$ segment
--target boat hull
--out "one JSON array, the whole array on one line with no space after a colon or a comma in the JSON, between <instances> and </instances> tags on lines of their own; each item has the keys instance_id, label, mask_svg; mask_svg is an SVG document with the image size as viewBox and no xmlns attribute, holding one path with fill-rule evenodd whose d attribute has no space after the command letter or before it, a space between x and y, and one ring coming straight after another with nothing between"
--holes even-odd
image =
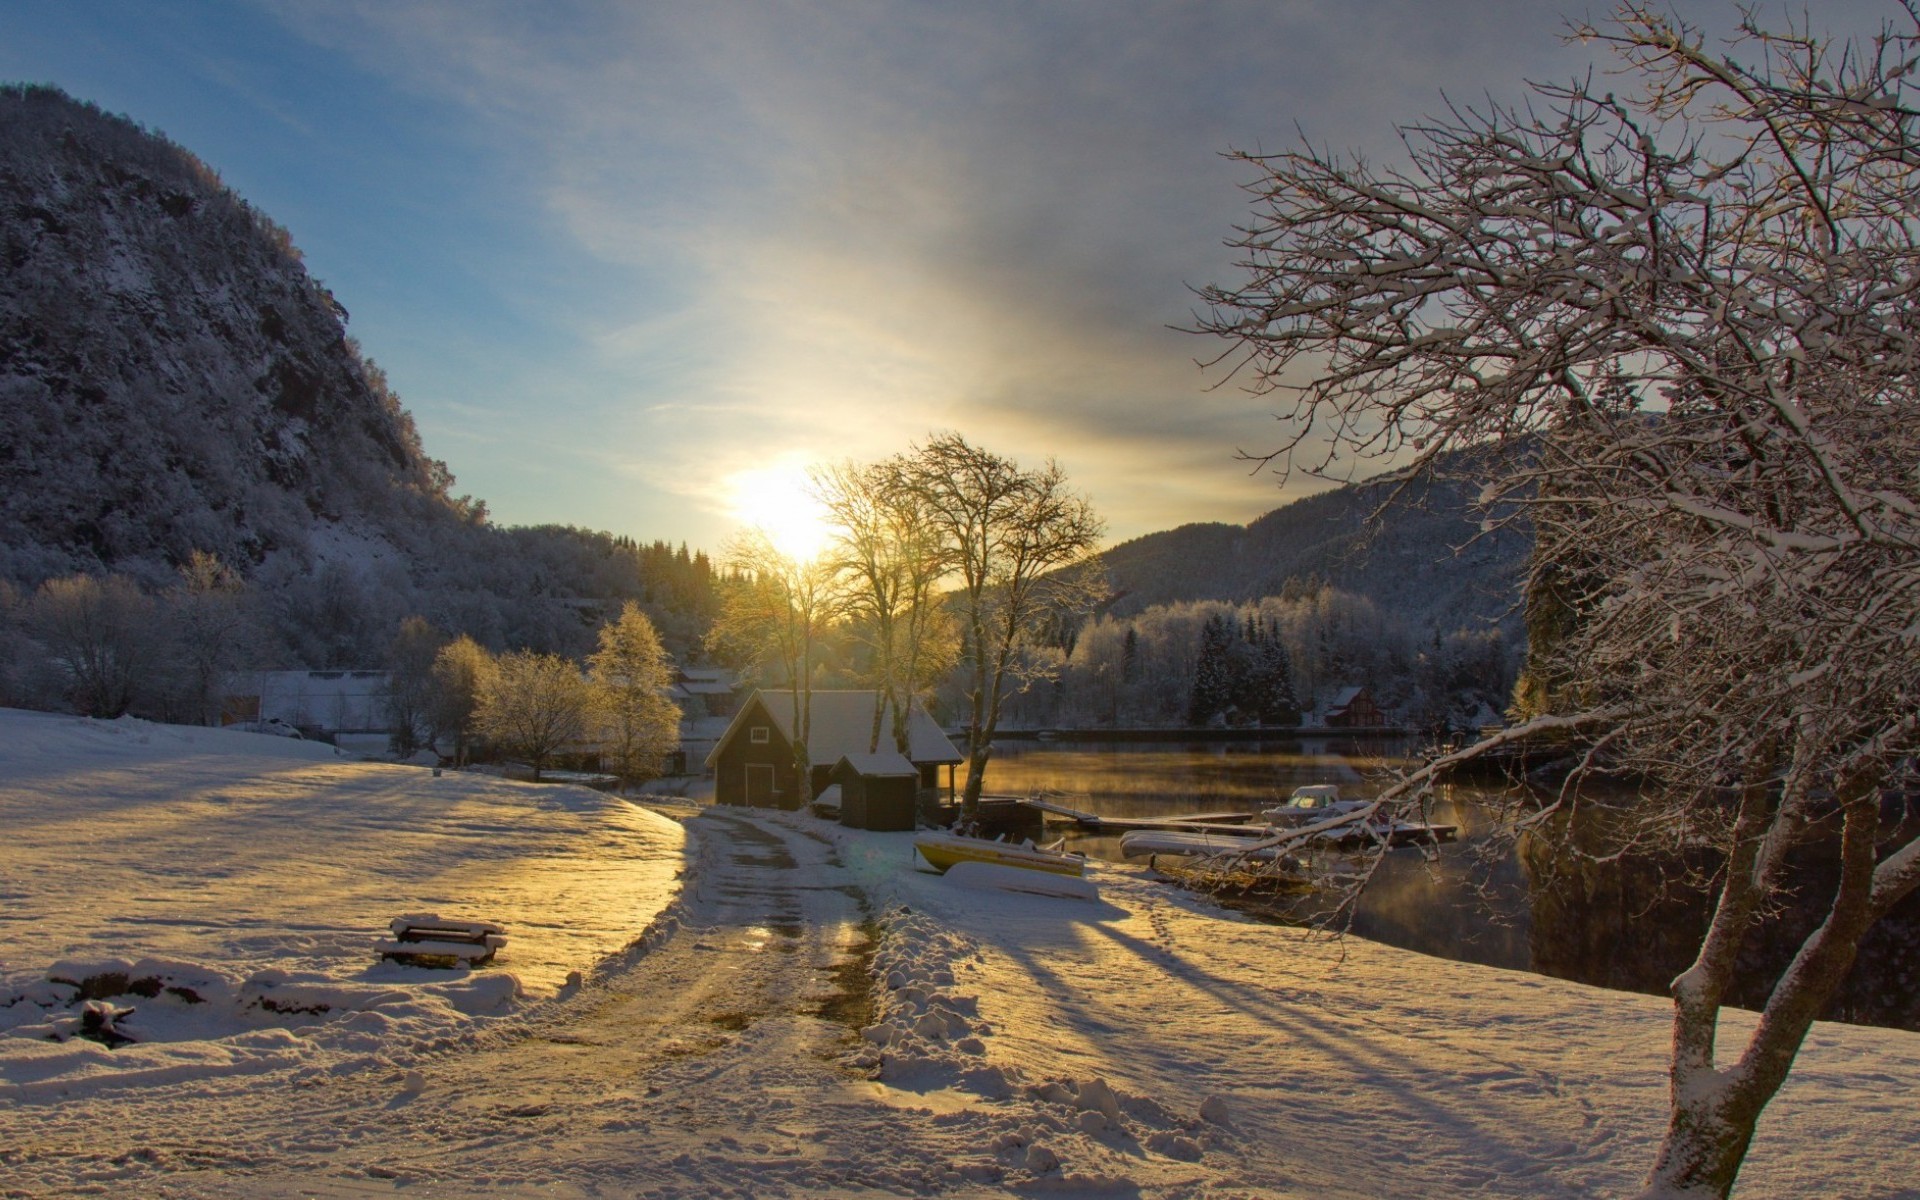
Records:
<instances>
[{"instance_id":1,"label":"boat hull","mask_svg":"<svg viewBox=\"0 0 1920 1200\"><path fill-rule=\"evenodd\" d=\"M915 845L921 857L941 874L961 862L980 862L1071 876L1083 876L1085 868L1085 857L1004 843L945 835L929 835L916 839Z\"/></svg>"}]
</instances>

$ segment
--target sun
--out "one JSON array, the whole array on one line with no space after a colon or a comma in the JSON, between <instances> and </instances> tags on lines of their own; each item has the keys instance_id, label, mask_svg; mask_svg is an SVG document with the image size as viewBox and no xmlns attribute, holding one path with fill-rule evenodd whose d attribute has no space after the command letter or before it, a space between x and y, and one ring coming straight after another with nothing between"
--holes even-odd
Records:
<instances>
[{"instance_id":1,"label":"sun","mask_svg":"<svg viewBox=\"0 0 1920 1200\"><path fill-rule=\"evenodd\" d=\"M729 479L732 515L744 525L764 532L777 551L799 562L813 561L825 550L831 538L826 509L812 494L806 468L798 462L787 462L734 473Z\"/></svg>"}]
</instances>

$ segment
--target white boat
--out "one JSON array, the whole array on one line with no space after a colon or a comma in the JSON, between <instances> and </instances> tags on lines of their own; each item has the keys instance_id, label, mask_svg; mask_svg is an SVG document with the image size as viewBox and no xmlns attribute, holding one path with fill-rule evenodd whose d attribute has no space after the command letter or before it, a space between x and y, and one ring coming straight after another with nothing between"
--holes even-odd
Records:
<instances>
[{"instance_id":1,"label":"white boat","mask_svg":"<svg viewBox=\"0 0 1920 1200\"><path fill-rule=\"evenodd\" d=\"M1079 877L1084 873L1086 860L1082 854L1013 843L941 833L926 833L916 838L915 846L921 857L941 874L960 862L982 862Z\"/></svg>"},{"instance_id":2,"label":"white boat","mask_svg":"<svg viewBox=\"0 0 1920 1200\"><path fill-rule=\"evenodd\" d=\"M1134 830L1122 835L1120 843L1122 853L1126 858L1181 857L1210 857L1233 854L1255 861L1272 861L1284 853L1276 847L1257 847L1258 836L1237 836L1221 833ZM1249 829L1249 835L1258 832Z\"/></svg>"},{"instance_id":3,"label":"white boat","mask_svg":"<svg viewBox=\"0 0 1920 1200\"><path fill-rule=\"evenodd\" d=\"M1357 811L1370 805L1373 801L1342 799L1335 784L1298 786L1283 804L1264 809L1259 814L1260 819L1274 826L1298 826Z\"/></svg>"}]
</instances>

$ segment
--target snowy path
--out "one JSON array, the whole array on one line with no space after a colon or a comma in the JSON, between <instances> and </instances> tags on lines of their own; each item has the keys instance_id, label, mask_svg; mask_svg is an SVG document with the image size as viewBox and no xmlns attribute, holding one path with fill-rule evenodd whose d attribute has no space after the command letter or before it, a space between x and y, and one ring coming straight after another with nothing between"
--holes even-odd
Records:
<instances>
[{"instance_id":1,"label":"snowy path","mask_svg":"<svg viewBox=\"0 0 1920 1200\"><path fill-rule=\"evenodd\" d=\"M152 1195L307 1195L447 1194L432 1188L570 1194L704 1195L845 1194L872 1187L893 1194L937 1188L946 1169L942 1145L915 1146L926 1115L884 1104L879 1087L845 1062L867 1013L865 899L837 865L833 844L799 829L713 808L692 822L695 881L678 905L677 926L645 953L525 1021L412 1063L411 1071L364 1072L303 1086L202 1097L193 1106L193 1130L160 1137L137 1116L141 1104L65 1133L76 1152L67 1165L77 1179L134 1181Z\"/></svg>"}]
</instances>

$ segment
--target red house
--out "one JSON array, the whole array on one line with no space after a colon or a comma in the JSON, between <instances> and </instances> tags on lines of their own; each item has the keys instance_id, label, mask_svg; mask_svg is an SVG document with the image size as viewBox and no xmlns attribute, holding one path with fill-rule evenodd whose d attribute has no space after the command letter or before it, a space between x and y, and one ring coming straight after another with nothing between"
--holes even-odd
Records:
<instances>
[{"instance_id":1,"label":"red house","mask_svg":"<svg viewBox=\"0 0 1920 1200\"><path fill-rule=\"evenodd\" d=\"M1363 687L1348 687L1340 690L1325 710L1322 723L1328 728L1377 728L1386 725L1385 715Z\"/></svg>"}]
</instances>

